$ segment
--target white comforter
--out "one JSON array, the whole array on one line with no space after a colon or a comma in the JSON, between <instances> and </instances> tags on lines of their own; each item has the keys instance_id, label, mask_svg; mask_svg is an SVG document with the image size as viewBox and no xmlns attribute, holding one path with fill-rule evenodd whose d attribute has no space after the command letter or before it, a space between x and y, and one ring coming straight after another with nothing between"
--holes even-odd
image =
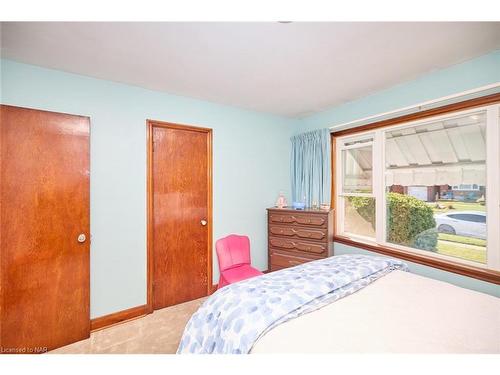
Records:
<instances>
[{"instance_id":1,"label":"white comforter","mask_svg":"<svg viewBox=\"0 0 500 375\"><path fill-rule=\"evenodd\" d=\"M293 352L308 353L500 353L500 299L495 297L465 289L446 283L400 271L394 271L355 293L320 309L277 326L258 340L252 349L251 353L289 353Z\"/></svg>"}]
</instances>

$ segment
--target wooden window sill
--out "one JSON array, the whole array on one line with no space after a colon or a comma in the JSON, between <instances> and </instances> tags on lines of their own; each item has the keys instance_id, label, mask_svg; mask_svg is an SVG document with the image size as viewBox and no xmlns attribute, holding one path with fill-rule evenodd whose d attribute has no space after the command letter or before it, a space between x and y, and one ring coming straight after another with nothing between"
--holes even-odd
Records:
<instances>
[{"instance_id":1,"label":"wooden window sill","mask_svg":"<svg viewBox=\"0 0 500 375\"><path fill-rule=\"evenodd\" d=\"M451 261L429 257L423 255L385 246L358 241L347 237L335 235L333 241L379 253L384 255L391 256L412 262L439 269L484 281L496 284L500 284L500 272L498 271L476 267Z\"/></svg>"}]
</instances>

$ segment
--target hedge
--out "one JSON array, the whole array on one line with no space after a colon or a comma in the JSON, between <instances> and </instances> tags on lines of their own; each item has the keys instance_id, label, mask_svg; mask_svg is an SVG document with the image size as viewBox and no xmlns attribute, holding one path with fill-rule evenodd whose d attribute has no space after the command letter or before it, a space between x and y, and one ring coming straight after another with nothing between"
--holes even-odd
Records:
<instances>
[{"instance_id":1,"label":"hedge","mask_svg":"<svg viewBox=\"0 0 500 375\"><path fill-rule=\"evenodd\" d=\"M392 192L387 194L387 218L388 222L387 235L387 241L398 244L408 246L415 247L427 250L435 250L437 243L437 231L434 230L436 225L432 208L424 202L411 196ZM375 228L375 201L373 198L361 197L348 197L349 201L359 214Z\"/></svg>"},{"instance_id":2,"label":"hedge","mask_svg":"<svg viewBox=\"0 0 500 375\"><path fill-rule=\"evenodd\" d=\"M437 251L438 236L438 232L436 228L431 228L417 235L413 244L413 247L424 250L433 251Z\"/></svg>"},{"instance_id":3,"label":"hedge","mask_svg":"<svg viewBox=\"0 0 500 375\"><path fill-rule=\"evenodd\" d=\"M424 202L411 196L395 193L387 193L388 219L388 241L398 244L412 246L417 236L421 233L429 229L435 228L436 224L432 208Z\"/></svg>"}]
</instances>

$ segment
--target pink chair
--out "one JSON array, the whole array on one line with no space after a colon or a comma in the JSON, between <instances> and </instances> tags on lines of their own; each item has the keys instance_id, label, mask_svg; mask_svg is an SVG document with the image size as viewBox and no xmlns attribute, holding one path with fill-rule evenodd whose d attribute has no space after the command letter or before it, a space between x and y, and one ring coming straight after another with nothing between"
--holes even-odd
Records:
<instances>
[{"instance_id":1,"label":"pink chair","mask_svg":"<svg viewBox=\"0 0 500 375\"><path fill-rule=\"evenodd\" d=\"M218 288L221 288L227 285L253 277L264 274L262 272L256 269L251 266L250 251L250 242L248 237L233 234L221 239L216 242L216 249L220 273Z\"/></svg>"}]
</instances>

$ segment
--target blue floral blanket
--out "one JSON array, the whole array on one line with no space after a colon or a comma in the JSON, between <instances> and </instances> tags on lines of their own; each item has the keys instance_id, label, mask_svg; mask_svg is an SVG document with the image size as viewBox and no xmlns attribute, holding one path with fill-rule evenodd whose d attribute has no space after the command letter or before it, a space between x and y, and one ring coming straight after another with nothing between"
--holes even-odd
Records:
<instances>
[{"instance_id":1,"label":"blue floral blanket","mask_svg":"<svg viewBox=\"0 0 500 375\"><path fill-rule=\"evenodd\" d=\"M301 315L311 312L353 293L394 270L407 270L407 265L398 259L364 255L340 255L307 263L294 267L270 273L226 286L210 296L191 318L186 327L178 349L177 353L224 354L249 353L256 341L267 332L276 326Z\"/></svg>"}]
</instances>

